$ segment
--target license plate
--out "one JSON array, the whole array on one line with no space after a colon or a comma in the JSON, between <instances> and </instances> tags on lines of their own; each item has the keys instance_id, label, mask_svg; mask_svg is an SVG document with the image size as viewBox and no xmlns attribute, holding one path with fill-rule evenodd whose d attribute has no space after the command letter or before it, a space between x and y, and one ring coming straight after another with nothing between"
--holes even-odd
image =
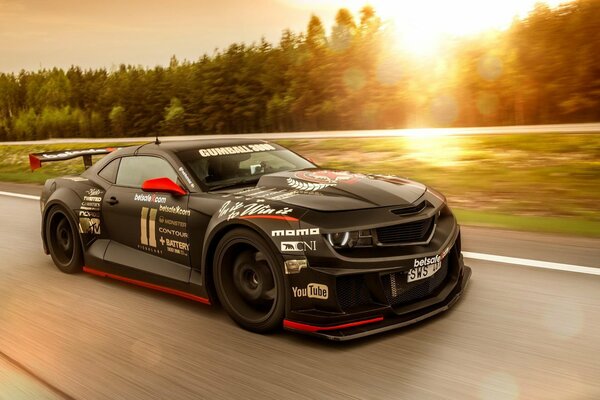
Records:
<instances>
[{"instance_id":1,"label":"license plate","mask_svg":"<svg viewBox=\"0 0 600 400\"><path fill-rule=\"evenodd\" d=\"M407 274L407 282L411 282L420 280L428 278L432 276L441 269L442 263L440 262L436 262L430 265L414 267L409 270Z\"/></svg>"}]
</instances>

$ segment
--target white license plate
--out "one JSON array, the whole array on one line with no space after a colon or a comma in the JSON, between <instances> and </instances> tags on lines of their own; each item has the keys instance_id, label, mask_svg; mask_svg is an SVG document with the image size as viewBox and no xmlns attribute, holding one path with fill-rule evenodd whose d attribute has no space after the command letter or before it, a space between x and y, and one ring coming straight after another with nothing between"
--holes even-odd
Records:
<instances>
[{"instance_id":1,"label":"white license plate","mask_svg":"<svg viewBox=\"0 0 600 400\"><path fill-rule=\"evenodd\" d=\"M407 282L411 282L428 278L432 276L441 269L442 264L441 262L437 262L426 266L422 266L414 267L409 270L407 274Z\"/></svg>"}]
</instances>

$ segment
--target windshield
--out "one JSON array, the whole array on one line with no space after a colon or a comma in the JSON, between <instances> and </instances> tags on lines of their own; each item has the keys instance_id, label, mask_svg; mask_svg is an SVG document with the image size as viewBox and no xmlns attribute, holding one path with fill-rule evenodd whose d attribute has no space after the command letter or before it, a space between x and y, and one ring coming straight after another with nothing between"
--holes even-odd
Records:
<instances>
[{"instance_id":1,"label":"windshield","mask_svg":"<svg viewBox=\"0 0 600 400\"><path fill-rule=\"evenodd\" d=\"M257 182L262 175L284 171L296 170L315 167L315 165L291 151L276 145L260 143L256 144L223 147L203 148L187 150L178 154L180 158L197 182L208 190L214 190L229 187L253 184Z\"/></svg>"}]
</instances>

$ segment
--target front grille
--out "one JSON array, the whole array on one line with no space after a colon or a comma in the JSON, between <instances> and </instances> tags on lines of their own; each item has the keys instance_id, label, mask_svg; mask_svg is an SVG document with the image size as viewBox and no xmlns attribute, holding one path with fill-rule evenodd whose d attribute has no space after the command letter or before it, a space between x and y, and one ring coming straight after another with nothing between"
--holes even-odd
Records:
<instances>
[{"instance_id":1,"label":"front grille","mask_svg":"<svg viewBox=\"0 0 600 400\"><path fill-rule=\"evenodd\" d=\"M426 298L437 290L444 282L448 274L448 256L442 262L442 267L432 277L421 280L407 283L407 271L398 272L384 275L381 277L386 297L390 305L395 306L405 304L420 299Z\"/></svg>"},{"instance_id":2,"label":"front grille","mask_svg":"<svg viewBox=\"0 0 600 400\"><path fill-rule=\"evenodd\" d=\"M434 217L424 219L407 223L394 225L385 227L376 228L377 239L382 244L403 244L425 242L429 237L434 224Z\"/></svg>"},{"instance_id":3,"label":"front grille","mask_svg":"<svg viewBox=\"0 0 600 400\"><path fill-rule=\"evenodd\" d=\"M372 298L363 277L361 276L345 276L337 278L336 282L337 298L342 310L346 310L356 306L372 304L373 302Z\"/></svg>"}]
</instances>

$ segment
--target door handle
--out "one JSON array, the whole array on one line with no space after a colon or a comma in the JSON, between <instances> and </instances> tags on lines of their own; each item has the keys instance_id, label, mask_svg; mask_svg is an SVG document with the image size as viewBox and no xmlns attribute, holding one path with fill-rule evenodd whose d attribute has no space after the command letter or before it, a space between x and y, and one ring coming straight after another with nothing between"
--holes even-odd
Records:
<instances>
[{"instance_id":1,"label":"door handle","mask_svg":"<svg viewBox=\"0 0 600 400\"><path fill-rule=\"evenodd\" d=\"M111 205L114 205L118 203L118 201L115 196L111 197L109 198L111 199L106 200L107 203Z\"/></svg>"}]
</instances>

